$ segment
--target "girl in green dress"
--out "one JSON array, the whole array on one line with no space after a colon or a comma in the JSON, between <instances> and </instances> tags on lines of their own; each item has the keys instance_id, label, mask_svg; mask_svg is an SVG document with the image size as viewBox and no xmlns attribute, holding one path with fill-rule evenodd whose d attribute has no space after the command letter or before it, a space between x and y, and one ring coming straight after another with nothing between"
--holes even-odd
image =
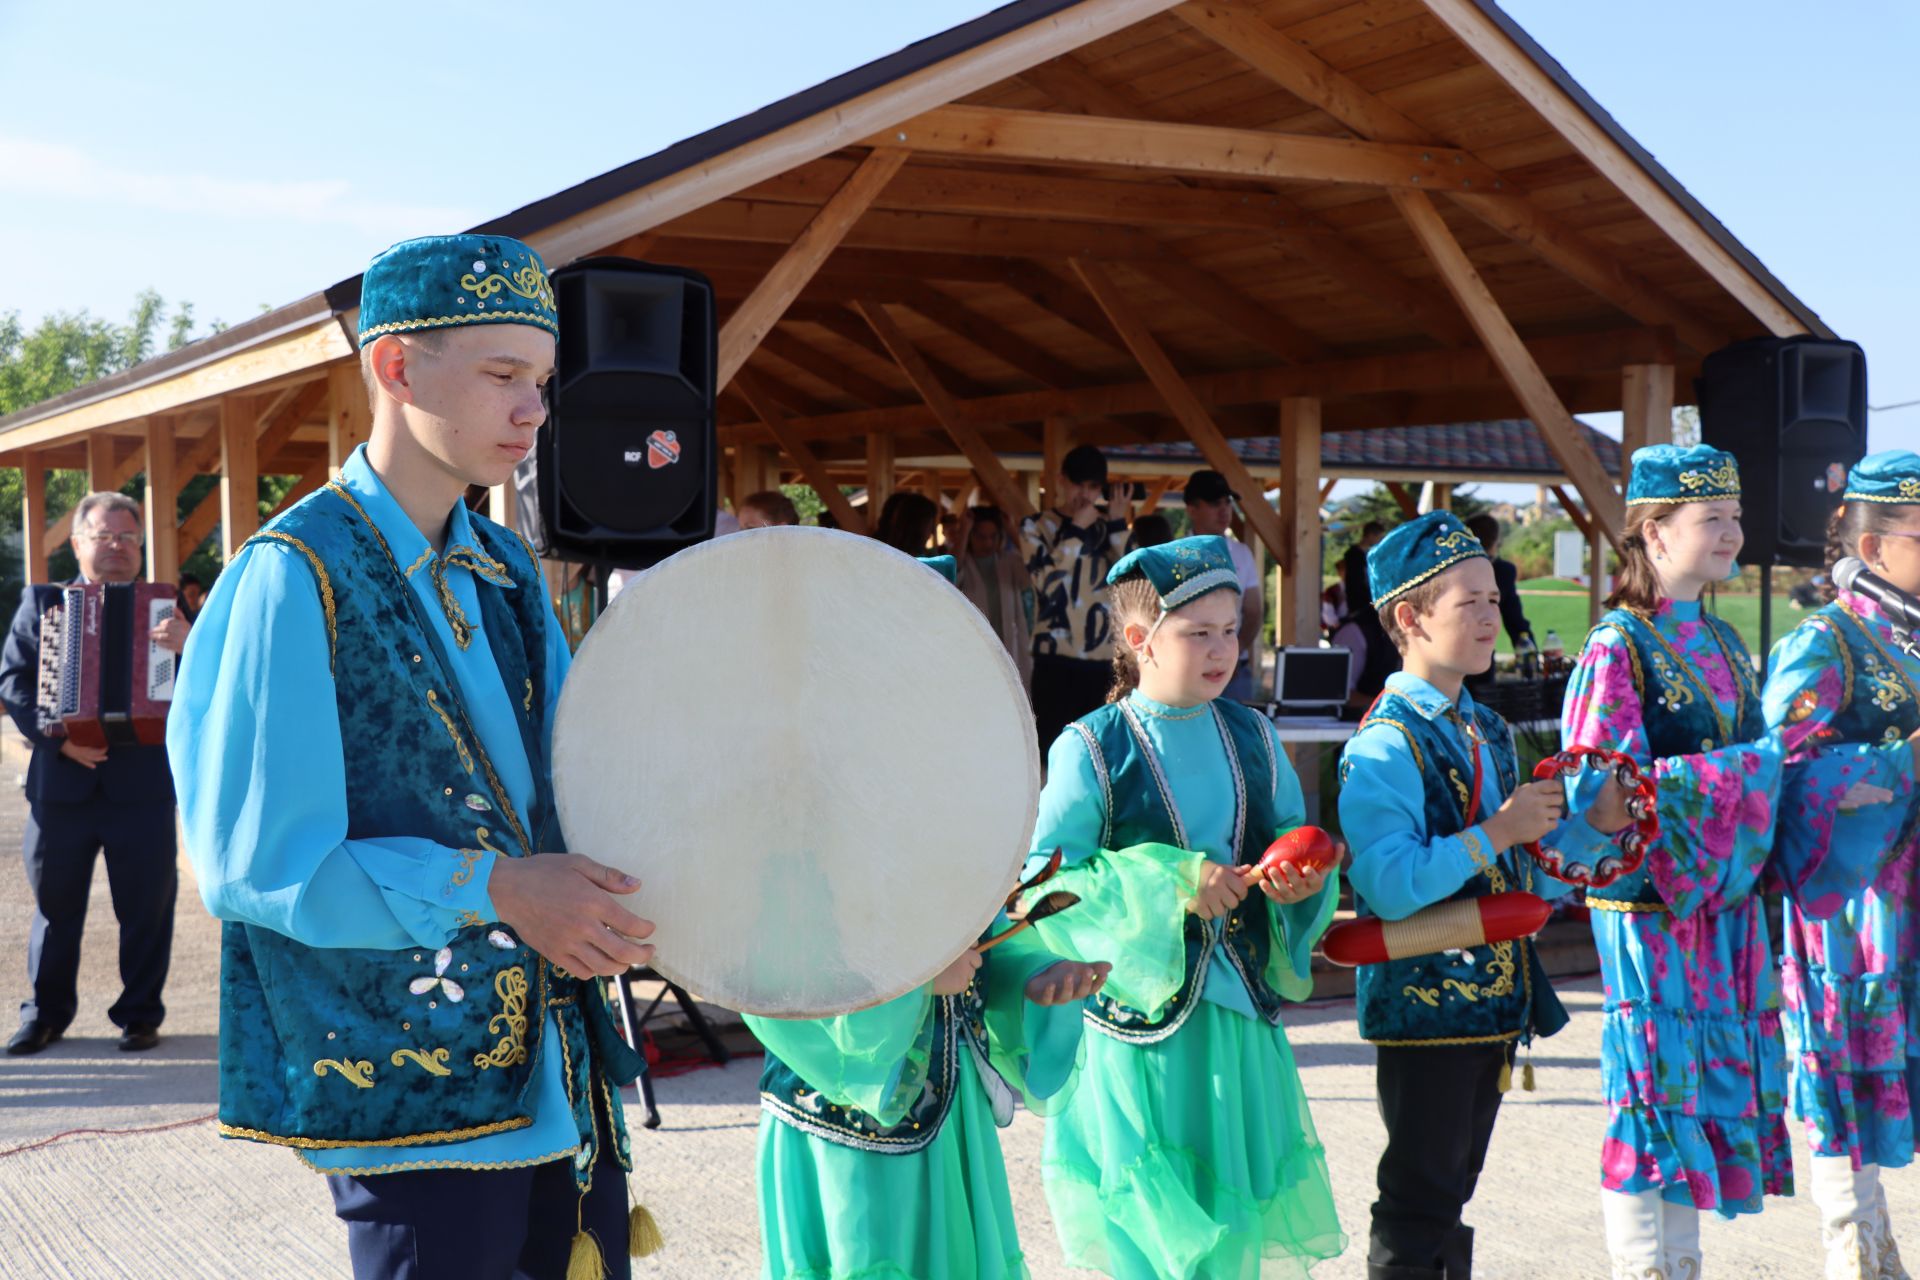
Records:
<instances>
[{"instance_id":1,"label":"girl in green dress","mask_svg":"<svg viewBox=\"0 0 1920 1280\"><path fill-rule=\"evenodd\" d=\"M1299 1276L1344 1248L1323 1156L1280 1017L1282 1001L1310 994L1310 952L1334 912L1338 872L1300 874L1288 867L1256 881L1250 867L1277 835L1304 823L1301 788L1265 719L1219 695L1237 666L1240 585L1223 539L1204 536L1137 550L1115 565L1108 579L1116 637L1117 686L1108 705L1073 723L1052 746L1035 843L1038 857L1062 849L1067 865L1047 887L1079 894L1080 904L1036 926L1049 949L1064 956L1114 956L1113 973L1085 1010L1091 1028L1081 1086L1048 1121L1042 1174L1067 1262L1131 1280L1212 1277Z\"/></svg>"},{"instance_id":2,"label":"girl in green dress","mask_svg":"<svg viewBox=\"0 0 1920 1280\"><path fill-rule=\"evenodd\" d=\"M968 950L929 985L868 1010L836 1017L801 1020L745 1018L766 1049L759 1142L759 1188L766 1277L814 1280L994 1280L1028 1275L1018 1240L997 1129L1011 1122L1016 1089L1036 1111L1065 1092L1077 1066L1081 1037L1080 1004L1101 987L1107 965L1061 961L1028 930L984 953Z\"/></svg>"}]
</instances>

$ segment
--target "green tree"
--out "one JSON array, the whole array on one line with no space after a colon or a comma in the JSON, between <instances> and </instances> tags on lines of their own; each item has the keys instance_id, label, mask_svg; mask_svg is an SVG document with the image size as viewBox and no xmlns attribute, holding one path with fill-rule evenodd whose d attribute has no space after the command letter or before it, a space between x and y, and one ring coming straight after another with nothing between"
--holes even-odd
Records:
<instances>
[{"instance_id":1,"label":"green tree","mask_svg":"<svg viewBox=\"0 0 1920 1280\"><path fill-rule=\"evenodd\" d=\"M138 294L125 324L92 316L87 311L50 313L29 331L16 311L0 312L0 416L11 414L137 365L154 355L164 325L169 351L194 340L191 305L182 303L168 319L162 296L150 289ZM24 580L21 473L16 469L0 469L0 604L17 599ZM86 493L86 473L78 470L52 470L46 478L46 503L49 513L65 513ZM49 570L56 580L76 571L70 549L62 545L50 558ZM137 499L144 497L144 476L136 476L122 490Z\"/></svg>"},{"instance_id":2,"label":"green tree","mask_svg":"<svg viewBox=\"0 0 1920 1280\"><path fill-rule=\"evenodd\" d=\"M1407 518L1386 485L1377 483L1369 490L1342 500L1334 509L1323 540L1323 579L1339 576L1339 564L1349 547L1358 541L1365 526L1375 520L1390 529L1404 522ZM1458 489L1453 492L1450 509L1463 520L1488 511L1491 506L1468 489Z\"/></svg>"}]
</instances>

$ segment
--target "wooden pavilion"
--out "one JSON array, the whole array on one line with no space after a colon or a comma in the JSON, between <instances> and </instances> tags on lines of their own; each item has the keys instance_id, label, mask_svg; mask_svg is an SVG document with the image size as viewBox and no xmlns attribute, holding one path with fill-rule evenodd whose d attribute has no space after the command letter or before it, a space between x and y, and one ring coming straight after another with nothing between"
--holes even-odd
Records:
<instances>
[{"instance_id":1,"label":"wooden pavilion","mask_svg":"<svg viewBox=\"0 0 1920 1280\"><path fill-rule=\"evenodd\" d=\"M1013 513L1033 509L1052 463L1071 444L1189 441L1244 494L1261 491L1227 440L1278 436L1279 505L1248 504L1248 523L1284 569L1318 563L1321 433L1524 416L1539 425L1597 537L1618 537L1621 493L1570 415L1622 409L1628 447L1663 437L1705 354L1734 339L1830 331L1489 0L1018 0L966 24L485 225L531 241L553 265L604 253L683 264L711 275L722 303L720 435L734 497L792 475L818 487L847 527L863 524L837 484L978 488ZM171 579L181 555L218 529L228 554L255 531L258 475L298 475L294 498L321 484L370 426L353 347L357 278L0 422L0 464L24 468L29 578L68 532L44 507L45 469L85 466L96 489L146 475L151 574ZM1284 603L1282 639L1314 635L1318 583ZM203 471L222 478L205 503L174 521L178 486ZM901 469L900 459L958 457L966 467ZM1002 460L1019 454L1042 460L1022 474Z\"/></svg>"}]
</instances>

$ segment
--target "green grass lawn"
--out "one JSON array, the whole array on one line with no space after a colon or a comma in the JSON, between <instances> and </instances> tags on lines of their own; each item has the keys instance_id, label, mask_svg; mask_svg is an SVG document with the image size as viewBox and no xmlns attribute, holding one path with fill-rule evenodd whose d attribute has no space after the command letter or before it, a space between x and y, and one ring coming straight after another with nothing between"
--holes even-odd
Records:
<instances>
[{"instance_id":1,"label":"green grass lawn","mask_svg":"<svg viewBox=\"0 0 1920 1280\"><path fill-rule=\"evenodd\" d=\"M1523 607L1537 641L1543 642L1549 629L1557 631L1571 658L1588 631L1588 603L1584 587L1577 583L1551 578L1524 580L1519 584ZM1759 595L1721 593L1709 608L1736 628L1752 651L1759 652ZM1784 592L1775 593L1772 614L1772 638L1775 642L1804 616L1804 611L1795 606ZM1500 654L1512 651L1503 629L1498 640Z\"/></svg>"}]
</instances>

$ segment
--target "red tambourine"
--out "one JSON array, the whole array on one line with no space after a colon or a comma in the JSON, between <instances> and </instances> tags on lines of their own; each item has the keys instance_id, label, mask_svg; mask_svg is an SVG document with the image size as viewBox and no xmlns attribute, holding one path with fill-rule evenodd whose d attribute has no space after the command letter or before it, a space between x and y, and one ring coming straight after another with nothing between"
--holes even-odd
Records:
<instances>
[{"instance_id":1,"label":"red tambourine","mask_svg":"<svg viewBox=\"0 0 1920 1280\"><path fill-rule=\"evenodd\" d=\"M1562 779L1595 764L1612 769L1617 783L1629 793L1626 805L1632 824L1615 837L1620 854L1603 856L1593 865L1566 861L1558 850L1531 841L1524 847L1546 872L1568 883L1587 888L1602 888L1641 868L1648 850L1660 834L1655 783L1630 756L1606 748L1572 747L1541 760L1533 770L1533 780Z\"/></svg>"}]
</instances>

